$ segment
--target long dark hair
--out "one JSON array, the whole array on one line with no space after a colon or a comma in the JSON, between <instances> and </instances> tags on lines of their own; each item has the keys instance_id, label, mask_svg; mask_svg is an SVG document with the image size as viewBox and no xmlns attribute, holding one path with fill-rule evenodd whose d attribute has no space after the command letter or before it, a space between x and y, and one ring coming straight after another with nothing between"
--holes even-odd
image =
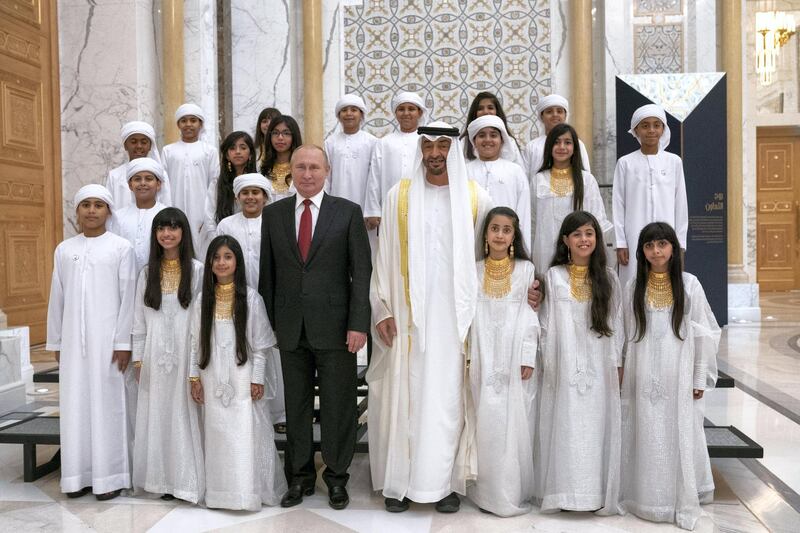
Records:
<instances>
[{"instance_id":1,"label":"long dark hair","mask_svg":"<svg viewBox=\"0 0 800 533\"><path fill-rule=\"evenodd\" d=\"M262 157L264 153L266 137L265 133L261 133L261 123L265 118L271 121L282 114L278 109L272 107L268 107L261 110L256 123L254 139L255 145L261 151Z\"/></svg>"},{"instance_id":2,"label":"long dark hair","mask_svg":"<svg viewBox=\"0 0 800 533\"><path fill-rule=\"evenodd\" d=\"M553 168L554 160L552 154L553 148L558 138L565 133L570 133L573 144L573 153L570 160L570 164L572 172L573 190L573 210L577 211L583 208L584 193L582 172L583 168L579 139L576 131L570 124L562 123L555 126L547 135L545 143L543 162L542 167L537 171L542 171Z\"/></svg>"},{"instance_id":3,"label":"long dark hair","mask_svg":"<svg viewBox=\"0 0 800 533\"><path fill-rule=\"evenodd\" d=\"M682 276L681 248L675 231L669 224L662 222L654 222L645 226L640 232L636 250L637 272L633 297L633 309L636 322L636 329L634 334L635 342L641 341L647 330L647 317L645 309L645 298L647 284L651 267L644 254L644 245L649 242L661 240L666 240L671 244L673 249L668 270L673 293L672 326L673 332L678 339L683 340L680 333L685 306L685 289Z\"/></svg>"},{"instance_id":4,"label":"long dark hair","mask_svg":"<svg viewBox=\"0 0 800 533\"><path fill-rule=\"evenodd\" d=\"M242 173L252 173L256 172L256 161L255 150L252 138L249 134L243 131L235 131L226 136L220 147L220 171L217 183L215 220L217 223L234 213L235 197L233 190L233 181L236 177L236 171L234 167L228 168L229 162L227 159L227 153L240 139L244 140L250 151L250 155Z\"/></svg>"},{"instance_id":5,"label":"long dark hair","mask_svg":"<svg viewBox=\"0 0 800 533\"><path fill-rule=\"evenodd\" d=\"M508 127L507 119L502 106L496 95L490 92L482 91L477 94L472 101L468 113L466 123L464 129L459 138L464 139L468 137L468 127L470 123L476 119L478 110L481 100L488 99L492 101L496 111L496 116L500 118L504 124L509 137L512 141L517 142ZM472 145L467 138L465 144L465 154L468 160L475 160L476 158Z\"/></svg>"},{"instance_id":6,"label":"long dark hair","mask_svg":"<svg viewBox=\"0 0 800 533\"><path fill-rule=\"evenodd\" d=\"M514 230L514 236L512 244L514 248L514 258L530 261L530 258L525 247L518 216L514 210L508 207L494 207L488 212L484 220L482 231L482 237L486 240L490 224L493 217L497 215L507 216L512 219ZM484 249L484 258L489 254Z\"/></svg>"},{"instance_id":7,"label":"long dark hair","mask_svg":"<svg viewBox=\"0 0 800 533\"><path fill-rule=\"evenodd\" d=\"M185 310L190 305L192 297L192 273L193 245L191 227L185 214L179 208L167 207L156 214L152 223L150 241L150 249L144 298L144 304L155 310L159 310L162 302L161 281L161 264L164 254L164 250L157 240L157 231L163 227L179 228L183 231L179 248L179 257L181 269L181 278L177 293L180 304Z\"/></svg>"},{"instance_id":8,"label":"long dark hair","mask_svg":"<svg viewBox=\"0 0 800 533\"><path fill-rule=\"evenodd\" d=\"M612 295L612 284L606 266L607 261L602 231L598 222L591 213L584 211L575 211L568 215L564 220L561 226L556 246L556 253L550 266L565 265L571 263L569 249L563 238L568 236L574 231L586 224L590 224L594 229L596 237L596 246L590 257L588 273L591 284L592 301L591 306L591 329L601 336L611 336L613 332L609 325L609 318Z\"/></svg>"},{"instance_id":9,"label":"long dark hair","mask_svg":"<svg viewBox=\"0 0 800 533\"><path fill-rule=\"evenodd\" d=\"M212 271L214 256L222 246L227 246L234 254L236 261L236 267L233 280L235 291L233 309L233 318L235 333L236 354L237 366L245 365L248 358L248 345L246 333L247 317L247 287L244 258L241 247L234 237L227 235L220 235L212 240L206 254L201 305L200 354L199 368L204 369L209 364L211 353L210 342L216 302L215 289L217 282L216 276Z\"/></svg>"},{"instance_id":10,"label":"long dark hair","mask_svg":"<svg viewBox=\"0 0 800 533\"><path fill-rule=\"evenodd\" d=\"M265 148L265 155L260 171L264 176L268 177L274 165L277 161L278 155L273 146L271 140L273 130L279 125L284 124L290 131L292 135L292 143L289 151L291 156L297 148L302 145L302 136L298 125L294 118L288 115L281 115L271 120L269 127L266 133ZM286 186L290 185L291 179L291 175L287 175L285 179Z\"/></svg>"}]
</instances>

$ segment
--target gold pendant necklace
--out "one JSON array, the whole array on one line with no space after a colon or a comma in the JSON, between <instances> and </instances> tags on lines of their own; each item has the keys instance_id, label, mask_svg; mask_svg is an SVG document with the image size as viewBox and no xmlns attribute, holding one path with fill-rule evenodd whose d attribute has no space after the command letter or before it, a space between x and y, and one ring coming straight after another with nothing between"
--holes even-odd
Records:
<instances>
[{"instance_id":1,"label":"gold pendant necklace","mask_svg":"<svg viewBox=\"0 0 800 533\"><path fill-rule=\"evenodd\" d=\"M650 271L648 277L646 293L647 304L655 309L662 309L667 308L673 305L673 297L671 281L668 272L661 273Z\"/></svg>"},{"instance_id":2,"label":"gold pendant necklace","mask_svg":"<svg viewBox=\"0 0 800 533\"><path fill-rule=\"evenodd\" d=\"M226 284L216 284L215 289L215 304L214 313L215 319L222 320L233 318L233 308L235 292L234 282Z\"/></svg>"},{"instance_id":3,"label":"gold pendant necklace","mask_svg":"<svg viewBox=\"0 0 800 533\"><path fill-rule=\"evenodd\" d=\"M287 183L286 177L289 175L291 170L290 163L275 163L272 169L269 173L269 177L276 192L280 194L284 193L288 190L289 186ZM291 181L290 177L289 181Z\"/></svg>"},{"instance_id":4,"label":"gold pendant necklace","mask_svg":"<svg viewBox=\"0 0 800 533\"><path fill-rule=\"evenodd\" d=\"M588 276L588 266L580 266L572 264L566 266L569 272L570 290L571 296L579 302L587 302L591 300L592 295L591 282Z\"/></svg>"},{"instance_id":5,"label":"gold pendant necklace","mask_svg":"<svg viewBox=\"0 0 800 533\"><path fill-rule=\"evenodd\" d=\"M559 169L554 167L550 169L550 188L552 193L559 197L563 197L573 193L574 189L574 185L572 177L572 168L568 167L564 169Z\"/></svg>"},{"instance_id":6,"label":"gold pendant necklace","mask_svg":"<svg viewBox=\"0 0 800 533\"><path fill-rule=\"evenodd\" d=\"M511 277L513 270L513 263L510 256L507 256L502 259L496 260L486 256L483 283L483 290L486 295L493 298L501 298L507 295L511 290Z\"/></svg>"},{"instance_id":7,"label":"gold pendant necklace","mask_svg":"<svg viewBox=\"0 0 800 533\"><path fill-rule=\"evenodd\" d=\"M160 283L161 293L168 294L176 292L180 284L181 276L181 265L179 259L168 259L164 258L161 262L161 279Z\"/></svg>"}]
</instances>

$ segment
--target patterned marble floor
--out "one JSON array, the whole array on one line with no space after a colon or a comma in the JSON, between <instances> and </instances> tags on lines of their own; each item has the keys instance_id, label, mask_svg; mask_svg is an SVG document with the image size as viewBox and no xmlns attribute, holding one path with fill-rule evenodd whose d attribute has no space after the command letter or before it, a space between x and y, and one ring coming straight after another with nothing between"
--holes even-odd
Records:
<instances>
[{"instance_id":1,"label":"patterned marble floor","mask_svg":"<svg viewBox=\"0 0 800 533\"><path fill-rule=\"evenodd\" d=\"M667 524L651 524L631 516L603 518L584 513L539 514L536 510L525 516L503 519L480 513L473 504L463 500L461 512L451 515L436 514L431 505L413 505L410 511L396 516L383 511L383 499L370 491L368 456L358 454L351 469L351 504L345 511L330 510L323 486L300 506L291 509L265 508L257 513L213 511L181 503L163 501L148 495L126 496L103 504L90 496L68 501L58 489L58 471L30 484L22 481L22 447L0 444L0 532L55 531L79 532L84 531L118 532L161 531L172 533L187 531L342 532L512 532L523 531L570 532L656 532L681 531ZM713 463L717 490L715 503L704 507L706 514L698 523L697 532L725 532L800 531L800 497L800 462L797 451L800 443L800 293L769 294L762 299L762 323L738 324L725 328L719 358L720 368L736 378L737 388L715 390L707 396L707 415L714 424L734 424L766 448L764 460L715 459ZM57 385L45 384L31 390L29 399L57 399ZM45 446L39 448L40 461L46 461L57 448ZM46 356L38 353L34 360L43 362ZM51 363L35 363L38 369Z\"/></svg>"}]
</instances>

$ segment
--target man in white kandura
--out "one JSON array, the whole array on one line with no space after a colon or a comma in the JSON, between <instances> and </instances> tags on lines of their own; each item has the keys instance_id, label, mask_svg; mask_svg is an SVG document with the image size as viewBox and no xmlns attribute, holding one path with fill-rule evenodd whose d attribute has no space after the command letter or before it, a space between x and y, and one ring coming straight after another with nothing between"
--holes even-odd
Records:
<instances>
[{"instance_id":1,"label":"man in white kandura","mask_svg":"<svg viewBox=\"0 0 800 533\"><path fill-rule=\"evenodd\" d=\"M440 121L420 129L419 149L410 179L403 179L389 191L383 208L378 251L371 288L371 303L375 327L373 353L368 372L370 461L373 489L383 491L387 512L401 512L408 509L410 500L421 503L436 502L438 512L456 512L461 505L457 493L465 494L466 480L474 477L475 465L467 458L466 402L464 341L476 308L477 284L474 268L476 253L475 237L491 204L488 194L467 177L463 154L456 142L459 131Z\"/></svg>"},{"instance_id":2,"label":"man in white kandura","mask_svg":"<svg viewBox=\"0 0 800 533\"><path fill-rule=\"evenodd\" d=\"M106 230L106 221L111 215L113 204L111 193L102 185L90 184L81 188L74 197L77 217L82 233L59 244L54 252L54 265L48 309L46 350L54 351L60 371L61 490L70 498L78 498L91 491L100 501L114 498L131 485L128 427L126 421L125 374L130 358L135 286L135 257L133 247L128 241Z\"/></svg>"},{"instance_id":3,"label":"man in white kandura","mask_svg":"<svg viewBox=\"0 0 800 533\"><path fill-rule=\"evenodd\" d=\"M428 112L422 97L413 92L400 92L392 99L392 109L398 124L400 131L389 133L377 141L373 149L364 205L364 215L368 230L377 229L380 223L382 206L390 189L402 178L407 177L412 170L418 145L417 127L425 123Z\"/></svg>"}]
</instances>

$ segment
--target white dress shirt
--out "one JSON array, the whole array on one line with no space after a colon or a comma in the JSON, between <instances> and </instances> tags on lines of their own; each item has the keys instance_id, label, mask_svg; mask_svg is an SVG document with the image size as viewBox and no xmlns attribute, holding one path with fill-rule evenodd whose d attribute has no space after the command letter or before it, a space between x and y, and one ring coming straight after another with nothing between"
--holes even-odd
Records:
<instances>
[{"instance_id":1,"label":"white dress shirt","mask_svg":"<svg viewBox=\"0 0 800 533\"><path fill-rule=\"evenodd\" d=\"M311 229L312 238L313 240L314 231L318 217L320 208L324 193L324 189L317 193L317 194L310 198L311 202L309 206L311 213L312 224ZM296 235L299 239L299 234L301 217L305 207L303 203L305 199L299 192L296 196L295 211Z\"/></svg>"}]
</instances>

